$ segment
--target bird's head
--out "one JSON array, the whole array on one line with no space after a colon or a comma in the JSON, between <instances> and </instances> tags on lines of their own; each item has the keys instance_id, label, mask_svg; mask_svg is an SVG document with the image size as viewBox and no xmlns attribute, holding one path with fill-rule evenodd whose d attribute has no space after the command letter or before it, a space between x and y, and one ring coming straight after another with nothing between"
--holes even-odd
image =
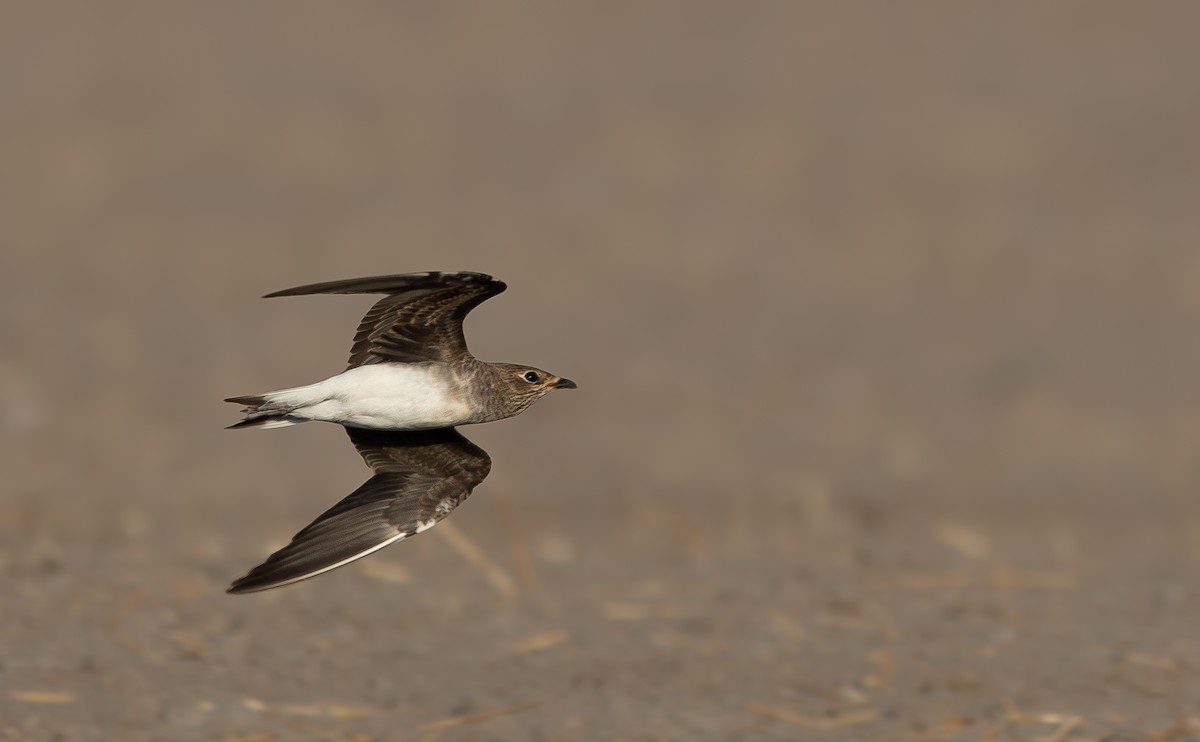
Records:
<instances>
[{"instance_id":1,"label":"bird's head","mask_svg":"<svg viewBox=\"0 0 1200 742\"><path fill-rule=\"evenodd\" d=\"M495 364L498 371L498 381L518 408L518 411L522 411L540 398L557 389L574 389L578 386L572 381L537 368L513 364Z\"/></svg>"}]
</instances>

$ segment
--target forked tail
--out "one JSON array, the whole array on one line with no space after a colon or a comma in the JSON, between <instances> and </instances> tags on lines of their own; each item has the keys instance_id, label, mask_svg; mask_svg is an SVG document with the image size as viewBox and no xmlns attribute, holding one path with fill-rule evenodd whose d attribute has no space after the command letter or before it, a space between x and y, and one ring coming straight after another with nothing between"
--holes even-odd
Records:
<instances>
[{"instance_id":1,"label":"forked tail","mask_svg":"<svg viewBox=\"0 0 1200 742\"><path fill-rule=\"evenodd\" d=\"M226 402L244 405L243 413L246 418L226 428L229 429L258 428L267 429L292 426L308 421L304 419L291 416L284 412L274 409L267 395L250 395L225 398Z\"/></svg>"}]
</instances>

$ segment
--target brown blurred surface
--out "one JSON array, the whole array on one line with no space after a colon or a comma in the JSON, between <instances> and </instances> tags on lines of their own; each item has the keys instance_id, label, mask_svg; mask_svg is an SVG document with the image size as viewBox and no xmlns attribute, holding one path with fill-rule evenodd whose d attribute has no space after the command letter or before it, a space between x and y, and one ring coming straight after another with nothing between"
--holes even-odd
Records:
<instances>
[{"instance_id":1,"label":"brown blurred surface","mask_svg":"<svg viewBox=\"0 0 1200 742\"><path fill-rule=\"evenodd\" d=\"M712 3L708 4L28 4L6 7L0 29L0 445L0 740L663 740L730 739L1127 740L1200 738L1200 395L1200 87L1200 4L1182 3ZM238 415L220 398L313 381L338 370L366 299L331 297L259 301L261 293L312 280L430 269L490 271L512 287L470 318L467 337L480 358L534 363L581 383L516 419L464 431L494 457L494 473L446 525L358 564L281 591L231 598L223 587L368 475L339 429L321 424L268 432L222 431Z\"/></svg>"}]
</instances>

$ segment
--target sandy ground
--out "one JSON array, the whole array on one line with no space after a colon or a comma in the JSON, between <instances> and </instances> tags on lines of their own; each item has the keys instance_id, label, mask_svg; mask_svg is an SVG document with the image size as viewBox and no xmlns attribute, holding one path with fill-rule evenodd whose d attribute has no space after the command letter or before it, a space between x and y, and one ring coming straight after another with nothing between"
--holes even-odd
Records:
<instances>
[{"instance_id":1,"label":"sandy ground","mask_svg":"<svg viewBox=\"0 0 1200 742\"><path fill-rule=\"evenodd\" d=\"M708 4L100 4L7 6L0 26L0 597L0 740L271 740L1200 740L1200 344L1200 86L1200 5L1192 3L878 3ZM310 382L340 369L363 298L258 299L259 294L312 280L430 269L490 271L512 286L470 318L467 335L480 358L533 363L580 382L516 419L466 430L496 461L491 478L440 528L353 566L284 590L233 598L223 588L368 475L337 427L317 424L276 431L223 431L238 416L222 397Z\"/></svg>"}]
</instances>

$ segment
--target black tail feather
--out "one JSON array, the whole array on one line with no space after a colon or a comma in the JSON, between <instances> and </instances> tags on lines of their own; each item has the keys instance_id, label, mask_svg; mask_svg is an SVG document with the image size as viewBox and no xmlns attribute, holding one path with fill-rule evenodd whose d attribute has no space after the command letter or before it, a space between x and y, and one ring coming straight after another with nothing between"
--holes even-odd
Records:
<instances>
[{"instance_id":1,"label":"black tail feather","mask_svg":"<svg viewBox=\"0 0 1200 742\"><path fill-rule=\"evenodd\" d=\"M260 414L245 419L227 427L226 429L267 428L285 427L302 423L308 421L305 419L291 416L284 414Z\"/></svg>"}]
</instances>

